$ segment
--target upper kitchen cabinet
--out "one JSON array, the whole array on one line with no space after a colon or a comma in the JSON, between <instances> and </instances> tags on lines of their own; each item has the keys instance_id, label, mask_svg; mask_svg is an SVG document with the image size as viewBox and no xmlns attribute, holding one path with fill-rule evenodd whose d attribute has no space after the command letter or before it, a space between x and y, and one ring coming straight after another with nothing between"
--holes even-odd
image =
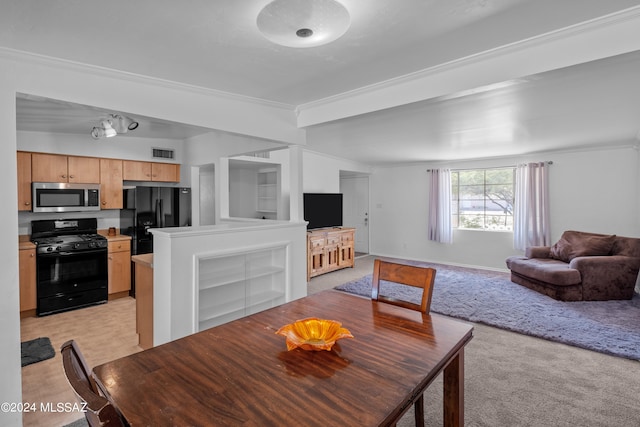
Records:
<instances>
[{"instance_id":1,"label":"upper kitchen cabinet","mask_svg":"<svg viewBox=\"0 0 640 427\"><path fill-rule=\"evenodd\" d=\"M175 182L180 182L180 167L178 164L162 163L152 163L152 181Z\"/></svg>"},{"instance_id":2,"label":"upper kitchen cabinet","mask_svg":"<svg viewBox=\"0 0 640 427\"><path fill-rule=\"evenodd\" d=\"M29 211L32 209L31 202L31 185L32 179L31 174L31 153L17 151L17 169L18 177L17 175L18 189L18 211Z\"/></svg>"},{"instance_id":3,"label":"upper kitchen cabinet","mask_svg":"<svg viewBox=\"0 0 640 427\"><path fill-rule=\"evenodd\" d=\"M151 181L151 163L149 162L139 161L123 160L123 180L146 181Z\"/></svg>"},{"instance_id":4,"label":"upper kitchen cabinet","mask_svg":"<svg viewBox=\"0 0 640 427\"><path fill-rule=\"evenodd\" d=\"M103 159L105 158L99 160L99 164L101 191L100 193L101 203L101 209L123 209L123 161L116 159Z\"/></svg>"},{"instance_id":5,"label":"upper kitchen cabinet","mask_svg":"<svg viewBox=\"0 0 640 427\"><path fill-rule=\"evenodd\" d=\"M180 182L180 165L176 164L123 160L123 180L144 181L171 182Z\"/></svg>"},{"instance_id":6,"label":"upper kitchen cabinet","mask_svg":"<svg viewBox=\"0 0 640 427\"><path fill-rule=\"evenodd\" d=\"M100 183L100 160L97 158L57 155L55 154L31 153L31 178L33 182L58 182L81 183Z\"/></svg>"}]
</instances>

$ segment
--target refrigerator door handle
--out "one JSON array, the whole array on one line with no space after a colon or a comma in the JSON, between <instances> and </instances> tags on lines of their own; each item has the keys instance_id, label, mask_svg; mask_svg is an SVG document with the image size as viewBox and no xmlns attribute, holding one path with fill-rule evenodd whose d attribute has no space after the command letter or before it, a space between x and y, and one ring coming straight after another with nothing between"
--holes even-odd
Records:
<instances>
[{"instance_id":1,"label":"refrigerator door handle","mask_svg":"<svg viewBox=\"0 0 640 427\"><path fill-rule=\"evenodd\" d=\"M162 211L161 213L162 207L162 202L160 199L156 199L155 206L155 217L156 215L155 222L157 227L161 228L163 227L162 220Z\"/></svg>"}]
</instances>

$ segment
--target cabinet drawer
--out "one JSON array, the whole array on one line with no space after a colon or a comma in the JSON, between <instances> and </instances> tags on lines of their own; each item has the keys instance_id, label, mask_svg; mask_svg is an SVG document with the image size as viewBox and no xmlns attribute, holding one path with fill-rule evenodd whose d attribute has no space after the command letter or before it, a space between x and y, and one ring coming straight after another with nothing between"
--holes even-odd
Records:
<instances>
[{"instance_id":1,"label":"cabinet drawer","mask_svg":"<svg viewBox=\"0 0 640 427\"><path fill-rule=\"evenodd\" d=\"M309 241L309 245L311 249L319 248L323 247L326 243L326 240L323 238L311 238Z\"/></svg>"},{"instance_id":2,"label":"cabinet drawer","mask_svg":"<svg viewBox=\"0 0 640 427\"><path fill-rule=\"evenodd\" d=\"M108 244L108 252L113 252L130 251L130 240L118 240L116 241L109 241Z\"/></svg>"},{"instance_id":3,"label":"cabinet drawer","mask_svg":"<svg viewBox=\"0 0 640 427\"><path fill-rule=\"evenodd\" d=\"M341 241L344 242L353 242L354 238L354 234L350 232L348 233L343 233L341 237Z\"/></svg>"},{"instance_id":4,"label":"cabinet drawer","mask_svg":"<svg viewBox=\"0 0 640 427\"><path fill-rule=\"evenodd\" d=\"M340 242L341 240L341 235L337 233L329 233L327 237L327 244L332 245L334 245Z\"/></svg>"}]
</instances>

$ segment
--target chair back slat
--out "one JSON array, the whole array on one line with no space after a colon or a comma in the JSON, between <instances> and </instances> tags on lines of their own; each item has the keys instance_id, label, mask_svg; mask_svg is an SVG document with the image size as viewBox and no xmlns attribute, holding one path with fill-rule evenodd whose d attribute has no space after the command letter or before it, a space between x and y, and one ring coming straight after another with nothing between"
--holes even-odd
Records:
<instances>
[{"instance_id":1,"label":"chair back slat","mask_svg":"<svg viewBox=\"0 0 640 427\"><path fill-rule=\"evenodd\" d=\"M374 262L374 269L372 283L372 299L415 310L428 314L430 309L436 270L432 268L408 265L384 261L377 259ZM380 281L386 281L416 287L422 289L422 294L421 303L417 304L380 294Z\"/></svg>"}]
</instances>

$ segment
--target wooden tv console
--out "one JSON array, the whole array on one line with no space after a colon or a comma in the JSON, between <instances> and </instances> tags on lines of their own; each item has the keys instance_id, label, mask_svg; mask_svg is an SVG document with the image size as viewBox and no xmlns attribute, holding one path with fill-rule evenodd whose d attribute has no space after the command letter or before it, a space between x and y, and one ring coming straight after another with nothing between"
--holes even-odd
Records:
<instances>
[{"instance_id":1,"label":"wooden tv console","mask_svg":"<svg viewBox=\"0 0 640 427\"><path fill-rule=\"evenodd\" d=\"M312 277L340 269L354 266L354 246L355 228L339 227L334 228L326 228L310 230L307 233L307 280L309 281Z\"/></svg>"}]
</instances>

